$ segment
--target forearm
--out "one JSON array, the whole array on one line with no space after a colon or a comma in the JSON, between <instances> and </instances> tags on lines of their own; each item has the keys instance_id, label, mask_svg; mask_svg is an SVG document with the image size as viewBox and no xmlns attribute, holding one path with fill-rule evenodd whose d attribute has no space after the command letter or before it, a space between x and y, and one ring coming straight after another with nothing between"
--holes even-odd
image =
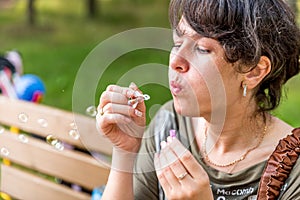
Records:
<instances>
[{"instance_id":1,"label":"forearm","mask_svg":"<svg viewBox=\"0 0 300 200\"><path fill-rule=\"evenodd\" d=\"M114 149L113 152L113 156L111 169L106 187L103 195L102 200L120 199L125 200L132 200L134 199L133 190L133 168L136 155L135 153L131 153L118 150Z\"/></svg>"},{"instance_id":2,"label":"forearm","mask_svg":"<svg viewBox=\"0 0 300 200\"><path fill-rule=\"evenodd\" d=\"M116 171L117 170L111 170L107 184L103 195L102 200L109 200L114 199L119 200L132 200L134 199L133 192L133 175L132 173Z\"/></svg>"}]
</instances>

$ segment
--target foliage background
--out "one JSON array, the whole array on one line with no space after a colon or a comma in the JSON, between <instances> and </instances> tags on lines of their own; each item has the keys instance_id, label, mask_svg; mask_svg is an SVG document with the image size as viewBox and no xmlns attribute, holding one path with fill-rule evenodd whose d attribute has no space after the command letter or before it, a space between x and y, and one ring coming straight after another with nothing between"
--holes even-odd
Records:
<instances>
[{"instance_id":1,"label":"foliage background","mask_svg":"<svg viewBox=\"0 0 300 200\"><path fill-rule=\"evenodd\" d=\"M22 53L24 65L24 73L35 74L41 78L45 84L46 88L46 94L43 99L43 103L49 105L69 110L72 110L72 93L74 80L78 69L88 53L102 41L113 35L129 29L140 27L160 27L169 28L168 19L168 0L98 0L98 14L96 18L92 19L87 17L84 0L36 0L37 17L36 26L29 26L26 17L26 0L11 0L11 4L0 8L0 50L3 54L6 50L16 49ZM164 52L149 50L132 52L115 61L112 66L106 73L106 77L99 85L98 91L99 93L95 100L96 102L100 94L108 84L113 83L127 70L140 64L151 63L157 63L168 64L168 54ZM283 101L280 108L274 113L294 126L300 126L300 92L299 88L300 78L298 75L290 81L286 87L287 97ZM147 103L150 108L153 105L161 104L171 98L170 93L164 88L155 85L151 85L141 89L152 96L152 100Z\"/></svg>"}]
</instances>

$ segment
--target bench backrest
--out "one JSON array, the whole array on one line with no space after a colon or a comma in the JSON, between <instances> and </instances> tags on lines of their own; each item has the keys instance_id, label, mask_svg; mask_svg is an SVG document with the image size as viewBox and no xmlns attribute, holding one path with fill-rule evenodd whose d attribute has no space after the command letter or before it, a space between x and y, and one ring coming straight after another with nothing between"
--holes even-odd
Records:
<instances>
[{"instance_id":1,"label":"bench backrest","mask_svg":"<svg viewBox=\"0 0 300 200\"><path fill-rule=\"evenodd\" d=\"M112 151L112 145L97 132L95 125L95 119L90 117L39 104L6 98L0 95L0 155L2 159L0 176L1 178L0 186L1 192L4 192L14 198L21 199L65 200L90 199L90 192L94 188L105 184L109 173L109 166L94 158L90 153L92 151L102 155L106 158L110 158ZM80 190L69 187L69 185L78 187L79 185Z\"/></svg>"}]
</instances>

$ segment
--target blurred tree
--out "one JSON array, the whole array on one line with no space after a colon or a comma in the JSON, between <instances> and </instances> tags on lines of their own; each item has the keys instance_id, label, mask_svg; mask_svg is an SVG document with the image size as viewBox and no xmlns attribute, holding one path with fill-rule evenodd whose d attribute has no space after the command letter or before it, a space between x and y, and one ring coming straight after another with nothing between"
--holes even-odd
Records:
<instances>
[{"instance_id":1,"label":"blurred tree","mask_svg":"<svg viewBox=\"0 0 300 200\"><path fill-rule=\"evenodd\" d=\"M28 13L28 21L29 25L34 25L35 23L35 16L36 12L35 7L35 0L28 0L27 15Z\"/></svg>"},{"instance_id":2,"label":"blurred tree","mask_svg":"<svg viewBox=\"0 0 300 200\"><path fill-rule=\"evenodd\" d=\"M36 22L36 15L35 0L28 0L27 11L28 21L29 25L34 25ZM96 17L97 13L97 0L88 0L86 1L87 5L87 12L89 17L92 18Z\"/></svg>"},{"instance_id":3,"label":"blurred tree","mask_svg":"<svg viewBox=\"0 0 300 200\"><path fill-rule=\"evenodd\" d=\"M87 5L88 15L90 18L94 18L97 14L97 1L95 0L87 0Z\"/></svg>"}]
</instances>

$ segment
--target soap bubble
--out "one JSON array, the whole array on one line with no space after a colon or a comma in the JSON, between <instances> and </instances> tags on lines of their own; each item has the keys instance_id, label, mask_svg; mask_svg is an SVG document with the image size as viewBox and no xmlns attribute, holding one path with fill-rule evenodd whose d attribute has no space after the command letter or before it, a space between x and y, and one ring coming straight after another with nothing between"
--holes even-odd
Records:
<instances>
[{"instance_id":1,"label":"soap bubble","mask_svg":"<svg viewBox=\"0 0 300 200\"><path fill-rule=\"evenodd\" d=\"M69 135L74 139L77 140L81 137L80 136L77 130L72 129L72 130L69 131Z\"/></svg>"},{"instance_id":2,"label":"soap bubble","mask_svg":"<svg viewBox=\"0 0 300 200\"><path fill-rule=\"evenodd\" d=\"M73 123L70 123L70 127L73 129L77 129L77 126L75 122L71 122Z\"/></svg>"},{"instance_id":3,"label":"soap bubble","mask_svg":"<svg viewBox=\"0 0 300 200\"><path fill-rule=\"evenodd\" d=\"M58 143L58 139L56 138L52 135L48 135L46 138L46 142L51 145L54 145L57 141Z\"/></svg>"},{"instance_id":4,"label":"soap bubble","mask_svg":"<svg viewBox=\"0 0 300 200\"><path fill-rule=\"evenodd\" d=\"M2 155L7 157L9 154L9 152L7 148L3 147L1 149L1 153Z\"/></svg>"},{"instance_id":5,"label":"soap bubble","mask_svg":"<svg viewBox=\"0 0 300 200\"><path fill-rule=\"evenodd\" d=\"M150 95L146 94L144 94L143 97L145 101L149 100L150 99Z\"/></svg>"},{"instance_id":6,"label":"soap bubble","mask_svg":"<svg viewBox=\"0 0 300 200\"><path fill-rule=\"evenodd\" d=\"M56 147L54 148L61 151L64 150L64 144L63 143L59 141L60 142L55 143L54 147Z\"/></svg>"},{"instance_id":7,"label":"soap bubble","mask_svg":"<svg viewBox=\"0 0 300 200\"><path fill-rule=\"evenodd\" d=\"M27 122L29 117L28 116L28 115L24 113L20 113L18 117L19 121L23 122L21 123L26 123Z\"/></svg>"},{"instance_id":8,"label":"soap bubble","mask_svg":"<svg viewBox=\"0 0 300 200\"><path fill-rule=\"evenodd\" d=\"M57 139L57 138L52 135L48 135L46 138L46 142L55 148L55 149L60 150L62 151L64 148L64 146L62 142Z\"/></svg>"},{"instance_id":9,"label":"soap bubble","mask_svg":"<svg viewBox=\"0 0 300 200\"><path fill-rule=\"evenodd\" d=\"M44 128L45 128L49 125L48 124L47 120L46 120L42 118L41 118L37 120L38 124L39 124Z\"/></svg>"},{"instance_id":10,"label":"soap bubble","mask_svg":"<svg viewBox=\"0 0 300 200\"><path fill-rule=\"evenodd\" d=\"M92 117L95 117L97 114L97 110L96 106L89 106L86 110L86 114Z\"/></svg>"},{"instance_id":11,"label":"soap bubble","mask_svg":"<svg viewBox=\"0 0 300 200\"><path fill-rule=\"evenodd\" d=\"M27 137L23 134L19 134L18 136L19 140L23 143L28 143L28 137Z\"/></svg>"}]
</instances>

